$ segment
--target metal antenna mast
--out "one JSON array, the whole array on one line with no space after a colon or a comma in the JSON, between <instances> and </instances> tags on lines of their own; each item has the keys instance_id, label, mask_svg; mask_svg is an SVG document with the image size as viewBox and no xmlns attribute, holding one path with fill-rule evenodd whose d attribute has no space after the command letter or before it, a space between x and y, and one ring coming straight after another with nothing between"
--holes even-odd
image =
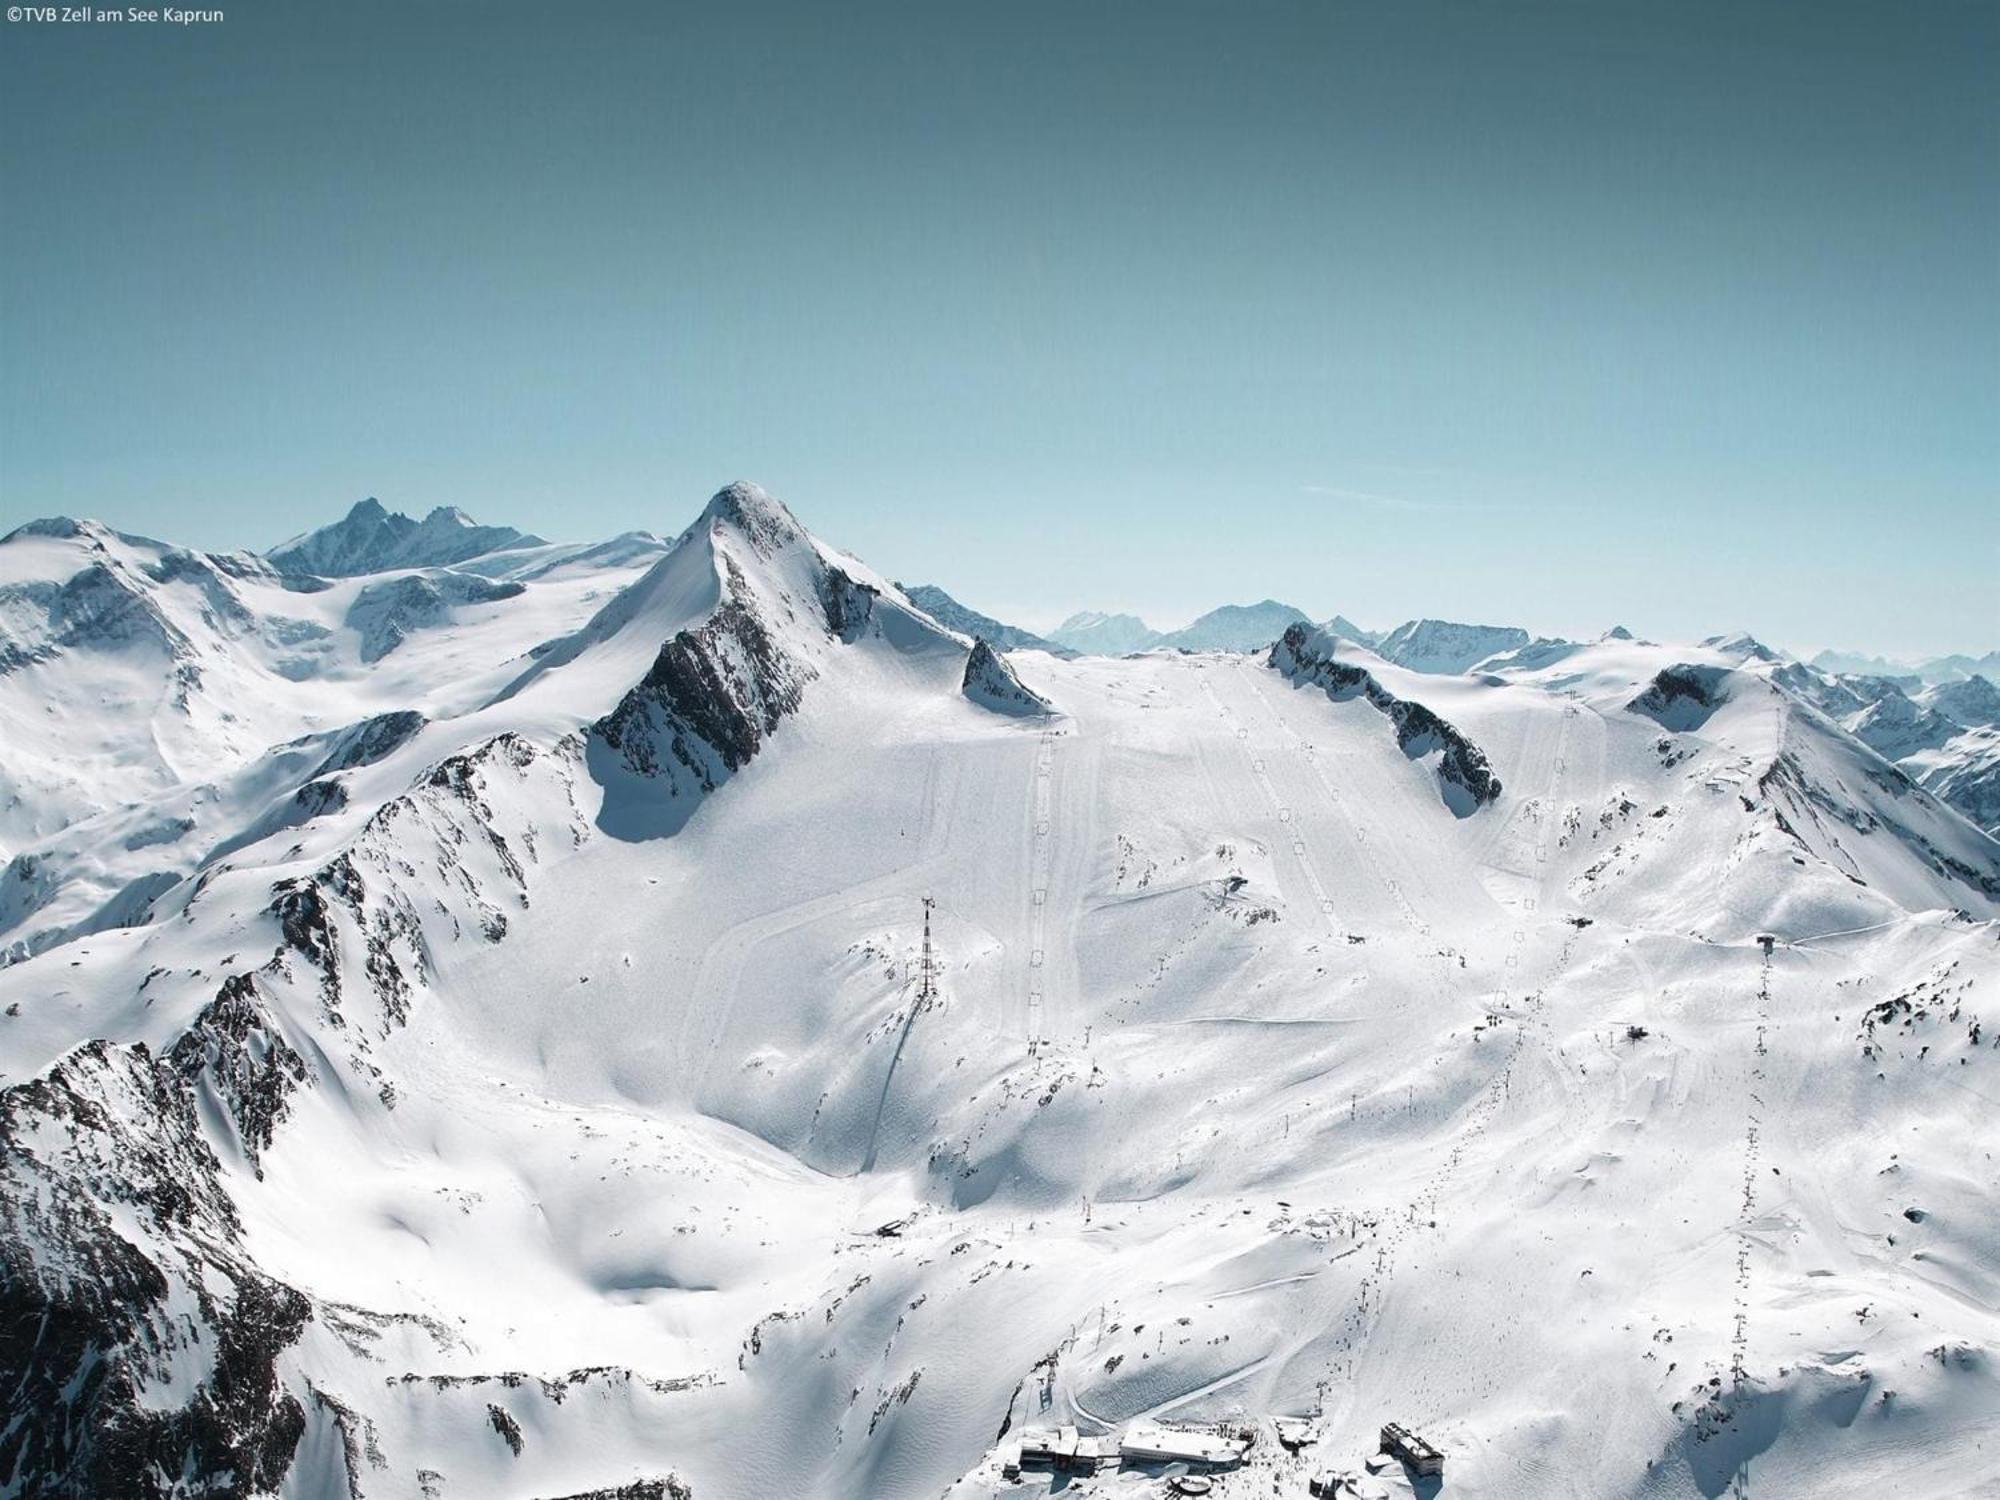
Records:
<instances>
[{"instance_id":1,"label":"metal antenna mast","mask_svg":"<svg viewBox=\"0 0 2000 1500\"><path fill-rule=\"evenodd\" d=\"M923 900L924 919L922 953L920 965L920 986L918 999L919 1007L928 1008L935 996L934 967L931 938L931 911L935 901L926 895Z\"/></svg>"}]
</instances>

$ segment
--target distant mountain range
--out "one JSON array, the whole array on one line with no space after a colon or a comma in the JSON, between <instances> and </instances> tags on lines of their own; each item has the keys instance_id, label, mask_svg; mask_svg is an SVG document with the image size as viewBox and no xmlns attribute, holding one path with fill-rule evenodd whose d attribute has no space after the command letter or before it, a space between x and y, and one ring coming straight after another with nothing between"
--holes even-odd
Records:
<instances>
[{"instance_id":1,"label":"distant mountain range","mask_svg":"<svg viewBox=\"0 0 2000 1500\"><path fill-rule=\"evenodd\" d=\"M1071 616L1051 633L1054 640L1082 654L1115 655L1158 648L1191 650L1250 651L1270 646L1291 625L1310 618L1298 608L1268 599L1250 605L1225 605L1204 614L1184 628L1170 632L1157 632L1136 616L1085 611Z\"/></svg>"},{"instance_id":2,"label":"distant mountain range","mask_svg":"<svg viewBox=\"0 0 2000 1500\"><path fill-rule=\"evenodd\" d=\"M437 507L419 521L405 514L391 512L372 497L357 503L342 520L282 543L264 555L282 573L329 577L349 577L402 568L447 566L496 551L547 545L543 539L505 526L482 526L454 507Z\"/></svg>"},{"instance_id":3,"label":"distant mountain range","mask_svg":"<svg viewBox=\"0 0 2000 1500\"><path fill-rule=\"evenodd\" d=\"M1828 672L1891 677L1914 677L1927 684L1960 681L1977 676L1991 680L2000 676L2000 651L1992 651L1978 657L1961 653L1927 658L1912 662L1828 649L1811 658L1811 665Z\"/></svg>"},{"instance_id":4,"label":"distant mountain range","mask_svg":"<svg viewBox=\"0 0 2000 1500\"><path fill-rule=\"evenodd\" d=\"M1074 650L1019 627L1006 624L960 603L942 588L927 584L914 586L900 585L911 601L941 623L950 628L983 640L998 651L1044 650L1065 658L1077 655Z\"/></svg>"}]
</instances>

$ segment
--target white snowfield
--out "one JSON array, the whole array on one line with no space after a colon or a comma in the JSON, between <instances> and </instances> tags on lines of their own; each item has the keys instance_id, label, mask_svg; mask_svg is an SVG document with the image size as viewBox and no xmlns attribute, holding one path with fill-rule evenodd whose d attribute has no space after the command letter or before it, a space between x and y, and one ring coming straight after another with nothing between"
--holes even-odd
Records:
<instances>
[{"instance_id":1,"label":"white snowfield","mask_svg":"<svg viewBox=\"0 0 2000 1500\"><path fill-rule=\"evenodd\" d=\"M438 586L392 651L364 661L360 591L435 568L304 586L249 556L225 561L57 522L0 543L0 946L5 1298L0 1496L274 1494L302 1499L1163 1494L1161 1466L1002 1478L1024 1430L1250 1421L1263 1435L1213 1495L1304 1495L1309 1477L1351 1470L1362 1494L1491 1497L2000 1495L2000 846L1782 684L1754 651L1609 639L1471 676L1413 672L1304 626L1268 653L982 658L862 564L815 541L762 490L732 485L673 545L517 546L452 570L522 586L486 603ZM1362 1467L1393 1420L1444 1452L1443 1481ZM919 955L928 896L937 982L924 996ZM1276 1441L1275 1416L1308 1417L1297 1453Z\"/></svg>"}]
</instances>

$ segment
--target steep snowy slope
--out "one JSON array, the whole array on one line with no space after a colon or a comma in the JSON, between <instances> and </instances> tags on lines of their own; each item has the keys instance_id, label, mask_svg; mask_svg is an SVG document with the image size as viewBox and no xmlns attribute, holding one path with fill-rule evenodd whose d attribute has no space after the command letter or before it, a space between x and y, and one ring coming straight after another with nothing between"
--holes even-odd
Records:
<instances>
[{"instance_id":1,"label":"steep snowy slope","mask_svg":"<svg viewBox=\"0 0 2000 1500\"><path fill-rule=\"evenodd\" d=\"M1773 673L1773 680L1828 715L1975 824L1991 833L2000 819L2000 764L1993 752L1995 736L1988 731L2000 714L2000 692L1981 676L1925 687L1915 678L1829 674L1798 663L1786 663Z\"/></svg>"},{"instance_id":2,"label":"steep snowy slope","mask_svg":"<svg viewBox=\"0 0 2000 1500\"><path fill-rule=\"evenodd\" d=\"M1480 1497L1948 1492L2000 1483L2000 1238L1992 1219L2000 850L1744 652L1613 639L1479 678L1418 673L1308 629L1268 651L1014 660L1047 713L994 712L1004 659L948 630L751 485L731 486L645 571L498 602L447 651L422 631L353 679L383 686L434 649L452 684L317 739L248 756L230 849L154 903L145 925L77 934L0 972L2 1366L15 1406L0 1452L10 1492L412 1497L1027 1495L999 1471L1027 1427L1306 1416L1300 1455L1265 1437L1217 1495L1301 1494L1309 1470L1361 1466L1385 1420L1412 1423L1446 1450L1446 1493ZM1160 1468L1136 1465L1073 1492L1158 1495ZM272 807L321 782L308 817L266 825Z\"/></svg>"},{"instance_id":3,"label":"steep snowy slope","mask_svg":"<svg viewBox=\"0 0 2000 1500\"><path fill-rule=\"evenodd\" d=\"M1898 765L1928 790L1986 832L2000 839L2000 726L1980 726L1957 735L1934 748L1920 750L1904 758Z\"/></svg>"}]
</instances>

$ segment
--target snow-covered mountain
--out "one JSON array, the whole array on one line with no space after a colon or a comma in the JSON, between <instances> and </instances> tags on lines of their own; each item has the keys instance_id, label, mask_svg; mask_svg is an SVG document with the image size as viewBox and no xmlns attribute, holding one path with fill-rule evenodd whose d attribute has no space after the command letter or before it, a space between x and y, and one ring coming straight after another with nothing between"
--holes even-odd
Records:
<instances>
[{"instance_id":1,"label":"snow-covered mountain","mask_svg":"<svg viewBox=\"0 0 2000 1500\"><path fill-rule=\"evenodd\" d=\"M504 526L481 525L454 507L436 507L420 521L399 512L391 512L372 497L357 503L341 521L286 541L265 554L272 566L285 573L341 578L400 569L448 566L495 552L547 545L541 539Z\"/></svg>"},{"instance_id":2,"label":"snow-covered mountain","mask_svg":"<svg viewBox=\"0 0 2000 1500\"><path fill-rule=\"evenodd\" d=\"M1293 624L1307 620L1305 613L1291 606L1268 599L1249 605L1223 605L1200 616L1186 626L1171 632L1155 631L1136 616L1083 612L1073 615L1051 633L1051 639L1078 654L1114 656L1157 648L1185 651L1259 651L1267 649Z\"/></svg>"},{"instance_id":3,"label":"snow-covered mountain","mask_svg":"<svg viewBox=\"0 0 2000 1500\"><path fill-rule=\"evenodd\" d=\"M1373 648L1380 640L1382 633L1367 630L1341 615L1337 614L1320 627L1327 633L1337 638L1347 639Z\"/></svg>"},{"instance_id":4,"label":"snow-covered mountain","mask_svg":"<svg viewBox=\"0 0 2000 1500\"><path fill-rule=\"evenodd\" d=\"M0 1253L9 1411L0 1480L16 1496L239 1494L410 1500L1036 1494L1002 1474L1031 1430L1134 1434L1231 1418L1264 1434L1214 1494L1295 1494L1325 1469L1359 1470L1392 1420L1444 1451L1447 1493L1472 1496L1973 1493L2000 1482L2000 1458L1976 1440L2000 1405L2000 1237L1993 1222L2000 847L1848 728L1886 696L1741 646L1605 639L1464 674L1415 671L1340 633L1291 623L1264 649L1010 658L954 629L752 485L728 486L671 542L522 546L331 581L63 521L0 540L1 851ZM1158 1494L1163 1462L1137 1459L1075 1492ZM1437 1493L1392 1471L1361 1480L1381 1494Z\"/></svg>"},{"instance_id":5,"label":"snow-covered mountain","mask_svg":"<svg viewBox=\"0 0 2000 1500\"><path fill-rule=\"evenodd\" d=\"M1965 679L1937 684L1921 691L1917 699L1926 707L1965 727L2000 725L2000 688L1983 676L1974 675Z\"/></svg>"},{"instance_id":6,"label":"snow-covered mountain","mask_svg":"<svg viewBox=\"0 0 2000 1500\"><path fill-rule=\"evenodd\" d=\"M1993 727L2000 722L2000 691L1981 676L1924 687L1921 678L1830 674L1802 664L1789 662L1774 672L1774 679L1824 713L1990 834L2000 830L2000 757L1995 757Z\"/></svg>"},{"instance_id":7,"label":"snow-covered mountain","mask_svg":"<svg viewBox=\"0 0 2000 1500\"><path fill-rule=\"evenodd\" d=\"M1267 599L1254 604L1221 606L1202 615L1187 626L1161 636L1154 644L1167 648L1192 651L1251 651L1267 649L1293 625L1306 622L1307 616L1297 608Z\"/></svg>"},{"instance_id":8,"label":"snow-covered mountain","mask_svg":"<svg viewBox=\"0 0 2000 1500\"><path fill-rule=\"evenodd\" d=\"M934 585L900 586L910 600L934 619L959 633L985 640L997 651L1039 650L1060 656L1076 654L1067 647L1022 628L1006 624L960 603L943 589Z\"/></svg>"},{"instance_id":9,"label":"snow-covered mountain","mask_svg":"<svg viewBox=\"0 0 2000 1500\"><path fill-rule=\"evenodd\" d=\"M1957 682L1977 676L1992 680L2000 675L2000 650L1978 656L1961 653L1909 661L1899 661L1863 653L1823 650L1811 659L1811 665L1830 674L1897 677L1911 676L1930 684Z\"/></svg>"},{"instance_id":10,"label":"snow-covered mountain","mask_svg":"<svg viewBox=\"0 0 2000 1500\"><path fill-rule=\"evenodd\" d=\"M1463 624L1433 619L1407 621L1373 643L1382 658L1413 671L1436 674L1462 674L1489 657L1519 650L1532 642L1528 632L1519 628Z\"/></svg>"},{"instance_id":11,"label":"snow-covered mountain","mask_svg":"<svg viewBox=\"0 0 2000 1500\"><path fill-rule=\"evenodd\" d=\"M1079 654L1116 656L1147 649L1160 640L1160 634L1134 615L1083 611L1072 615L1049 634L1052 640Z\"/></svg>"}]
</instances>

